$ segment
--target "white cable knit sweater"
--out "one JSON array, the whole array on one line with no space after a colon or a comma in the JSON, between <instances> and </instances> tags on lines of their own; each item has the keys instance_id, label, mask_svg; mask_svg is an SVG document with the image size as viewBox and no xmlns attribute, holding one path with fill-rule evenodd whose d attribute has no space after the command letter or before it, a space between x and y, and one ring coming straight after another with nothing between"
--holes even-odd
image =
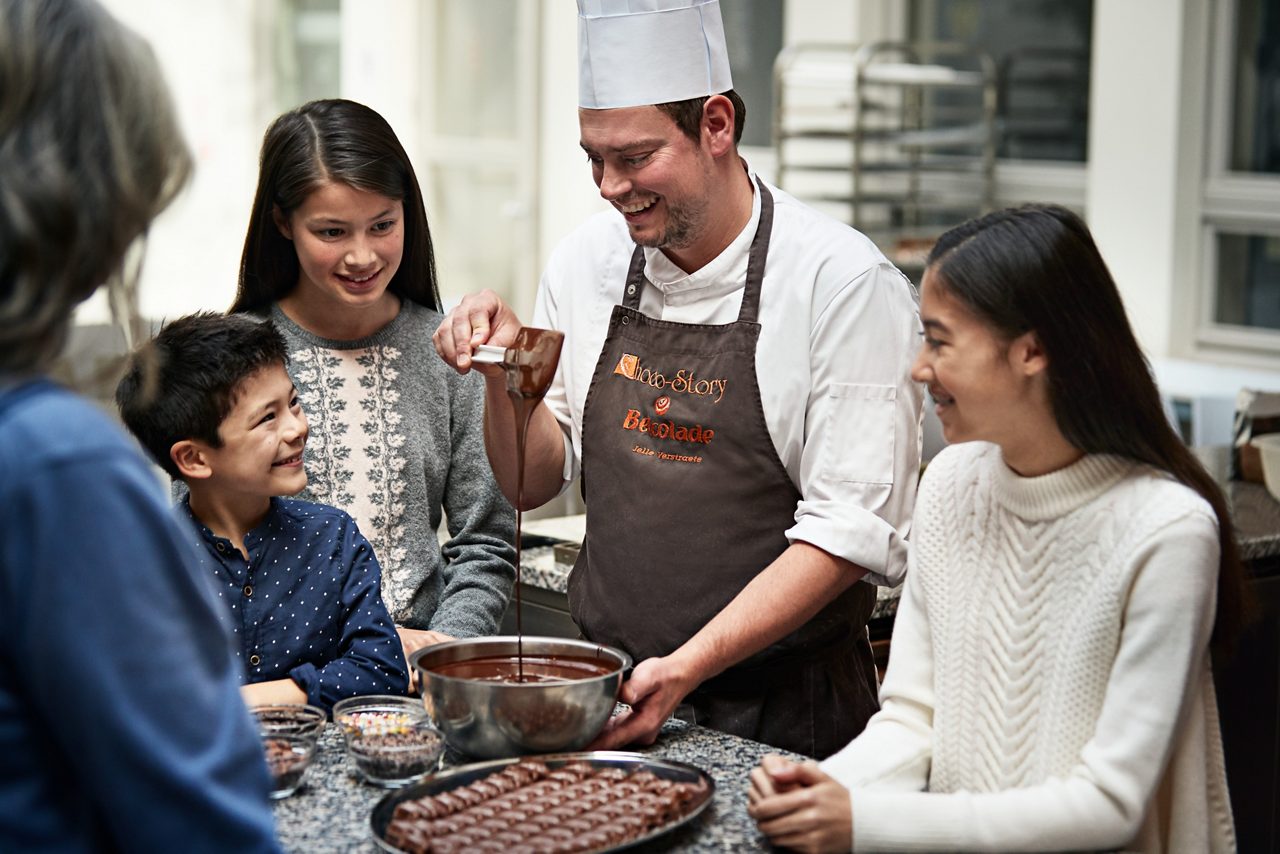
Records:
<instances>
[{"instance_id":1,"label":"white cable knit sweater","mask_svg":"<svg viewBox=\"0 0 1280 854\"><path fill-rule=\"evenodd\" d=\"M1235 849L1208 650L1215 610L1218 549L1216 518L1204 499L1156 471L1115 457L1088 456L1065 469L1037 478L1020 478L1005 466L997 446L971 442L948 448L931 463L920 486L907 578L893 633L891 661L881 692L882 708L860 737L821 766L851 790L854 851L1032 851L1105 849L1150 852L1229 852Z\"/></svg>"}]
</instances>

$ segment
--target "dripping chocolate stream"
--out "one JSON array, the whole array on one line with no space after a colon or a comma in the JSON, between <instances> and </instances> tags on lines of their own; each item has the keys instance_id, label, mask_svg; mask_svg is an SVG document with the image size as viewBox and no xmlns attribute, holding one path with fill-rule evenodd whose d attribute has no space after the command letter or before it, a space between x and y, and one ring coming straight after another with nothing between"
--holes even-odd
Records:
<instances>
[{"instance_id":1,"label":"dripping chocolate stream","mask_svg":"<svg viewBox=\"0 0 1280 854\"><path fill-rule=\"evenodd\" d=\"M543 399L555 374L564 337L562 332L524 327L518 331L512 346L506 350L503 363L506 371L507 393L512 402L516 431L517 483L516 565L517 681L524 682L521 576L522 550L522 524L524 496L524 481L528 427L539 402Z\"/></svg>"}]
</instances>

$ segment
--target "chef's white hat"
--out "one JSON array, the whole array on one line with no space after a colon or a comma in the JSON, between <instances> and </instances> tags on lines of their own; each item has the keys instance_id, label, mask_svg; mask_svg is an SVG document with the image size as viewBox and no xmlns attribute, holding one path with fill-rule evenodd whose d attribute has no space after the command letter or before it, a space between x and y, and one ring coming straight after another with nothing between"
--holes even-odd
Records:
<instances>
[{"instance_id":1,"label":"chef's white hat","mask_svg":"<svg viewBox=\"0 0 1280 854\"><path fill-rule=\"evenodd\" d=\"M579 106L596 110L674 102L720 93L733 88L731 78L719 0L578 0Z\"/></svg>"}]
</instances>

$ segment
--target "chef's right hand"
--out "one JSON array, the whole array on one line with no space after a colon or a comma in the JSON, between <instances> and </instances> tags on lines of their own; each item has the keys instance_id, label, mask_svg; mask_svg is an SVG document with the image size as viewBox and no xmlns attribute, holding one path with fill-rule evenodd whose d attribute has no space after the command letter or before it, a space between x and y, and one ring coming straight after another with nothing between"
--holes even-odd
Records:
<instances>
[{"instance_id":1,"label":"chef's right hand","mask_svg":"<svg viewBox=\"0 0 1280 854\"><path fill-rule=\"evenodd\" d=\"M649 745L654 742L663 724L675 710L678 705L698 683L676 665L673 657L656 657L643 660L635 667L630 678L622 686L619 699L631 708L611 718L587 750L614 750L633 744Z\"/></svg>"},{"instance_id":2,"label":"chef's right hand","mask_svg":"<svg viewBox=\"0 0 1280 854\"><path fill-rule=\"evenodd\" d=\"M447 315L433 335L433 343L441 358L460 373L467 373L473 366L471 355L474 347L480 344L488 344L505 348L511 346L522 324L514 312L494 291L486 289L478 293L468 295ZM503 374L502 367L495 365L473 365L488 376L499 376Z\"/></svg>"}]
</instances>

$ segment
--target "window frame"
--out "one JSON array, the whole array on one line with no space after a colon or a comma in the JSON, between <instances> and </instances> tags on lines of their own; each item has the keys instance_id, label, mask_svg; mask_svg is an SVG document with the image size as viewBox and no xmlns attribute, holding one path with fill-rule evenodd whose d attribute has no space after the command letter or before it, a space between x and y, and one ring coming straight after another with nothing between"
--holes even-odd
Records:
<instances>
[{"instance_id":1,"label":"window frame","mask_svg":"<svg viewBox=\"0 0 1280 854\"><path fill-rule=\"evenodd\" d=\"M1215 5L1208 30L1209 89L1204 112L1205 151L1200 198L1198 245L1200 250L1192 338L1196 355L1254 356L1280 356L1280 331L1220 322L1214 318L1218 292L1218 237L1223 234L1280 237L1280 175L1257 174L1230 169L1234 103L1235 36L1240 0L1229 0Z\"/></svg>"},{"instance_id":2,"label":"window frame","mask_svg":"<svg viewBox=\"0 0 1280 854\"><path fill-rule=\"evenodd\" d=\"M1058 204L1081 213L1085 210L1087 178L1089 159L1086 151L1086 159L1080 162L1063 160L1036 160L996 156L994 171L995 186L994 201L996 207L1009 207L1031 202ZM911 3L893 4L897 14L885 12L884 19L889 21L901 40L911 40L912 18L916 11Z\"/></svg>"},{"instance_id":3,"label":"window frame","mask_svg":"<svg viewBox=\"0 0 1280 854\"><path fill-rule=\"evenodd\" d=\"M438 249L437 266L441 266L442 298L446 306L484 287L495 289L522 318L532 315L535 291L526 285L531 271L539 272L538 243L540 220L539 194L542 190L541 170L527 165L541 163L541 89L544 72L540 53L543 27L541 4L514 0L516 41L513 58L516 85L515 112L510 118L511 137L477 136L460 133L440 120L435 63L426 60L418 70L419 121L416 130L420 138L413 159L428 212L444 210L440 172L455 169L491 168L511 176L510 196L497 215L500 222L509 223L514 236L507 246L509 282L475 281L468 279L464 265L454 260L453 270ZM433 49L440 37L439 24L441 7L450 0L414 0L421 5L417 31L422 45ZM432 236L437 245L449 244L449 228L433 224Z\"/></svg>"}]
</instances>

